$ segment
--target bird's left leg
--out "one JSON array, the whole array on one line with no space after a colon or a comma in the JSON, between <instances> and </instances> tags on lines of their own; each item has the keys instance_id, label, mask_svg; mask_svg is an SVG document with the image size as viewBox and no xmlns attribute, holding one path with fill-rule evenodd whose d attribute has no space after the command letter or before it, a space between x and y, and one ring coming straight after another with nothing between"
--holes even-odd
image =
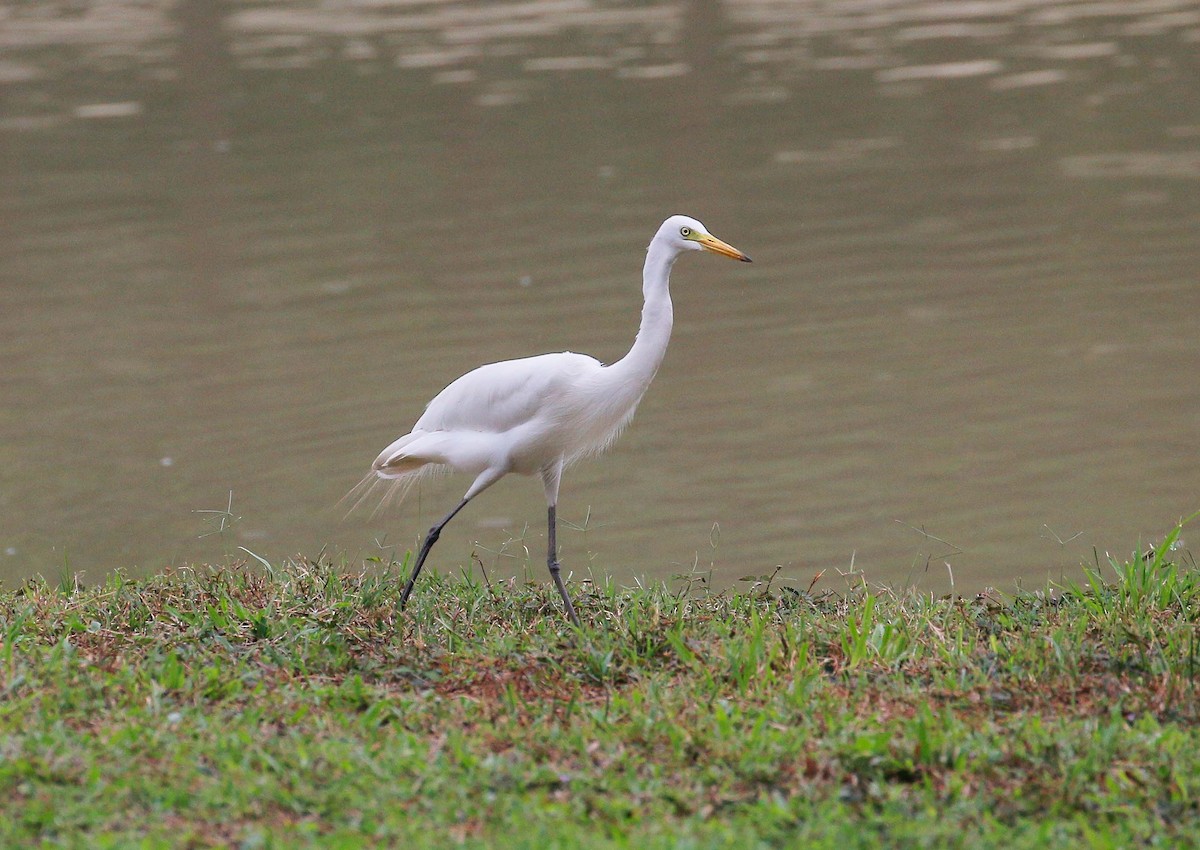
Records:
<instances>
[{"instance_id":1,"label":"bird's left leg","mask_svg":"<svg viewBox=\"0 0 1200 850\"><path fill-rule=\"evenodd\" d=\"M417 578L430 551L439 538L443 528L456 514L464 508L470 499L469 495L461 501L455 508L438 523L430 529L420 549L412 572L400 598L400 608L404 609L415 585Z\"/></svg>"},{"instance_id":2,"label":"bird's left leg","mask_svg":"<svg viewBox=\"0 0 1200 850\"><path fill-rule=\"evenodd\" d=\"M419 551L414 568L401 597L400 608L404 608L413 590L417 578L430 551L439 538L444 527L466 506L469 501L504 475L507 470L503 467L490 467L479 474L458 505L439 522L430 529Z\"/></svg>"}]
</instances>

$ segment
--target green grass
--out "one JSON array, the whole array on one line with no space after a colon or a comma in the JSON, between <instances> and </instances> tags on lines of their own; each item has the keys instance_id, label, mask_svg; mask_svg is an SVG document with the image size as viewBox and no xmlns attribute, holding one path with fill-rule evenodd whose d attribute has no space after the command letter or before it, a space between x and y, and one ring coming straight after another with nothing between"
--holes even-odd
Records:
<instances>
[{"instance_id":1,"label":"green grass","mask_svg":"<svg viewBox=\"0 0 1200 850\"><path fill-rule=\"evenodd\" d=\"M408 612L397 610L401 565L352 574L327 564L185 569L139 582L116 575L93 589L33 583L0 597L0 846L77 847L639 847L1000 847L1004 848L1194 846L1200 841L1199 573L1175 560L1178 529L1158 551L1092 567L1078 585L1034 593L941 599L860 589L840 595L758 589L741 593L574 584L583 630L566 627L550 585L482 584L463 577L423 576Z\"/></svg>"}]
</instances>

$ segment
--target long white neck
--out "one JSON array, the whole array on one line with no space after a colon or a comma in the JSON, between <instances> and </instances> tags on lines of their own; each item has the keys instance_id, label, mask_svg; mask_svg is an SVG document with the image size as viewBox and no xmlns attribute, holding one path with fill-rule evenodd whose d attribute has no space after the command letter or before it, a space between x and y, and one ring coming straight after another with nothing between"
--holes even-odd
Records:
<instances>
[{"instance_id":1,"label":"long white neck","mask_svg":"<svg viewBox=\"0 0 1200 850\"><path fill-rule=\"evenodd\" d=\"M651 382L663 360L669 343L673 322L673 313L669 290L670 271L679 253L670 246L655 239L649 246L643 272L643 290L644 302L639 329L634 344L625 357L608 367L613 379L619 378L624 389L634 395L633 404L639 399Z\"/></svg>"}]
</instances>

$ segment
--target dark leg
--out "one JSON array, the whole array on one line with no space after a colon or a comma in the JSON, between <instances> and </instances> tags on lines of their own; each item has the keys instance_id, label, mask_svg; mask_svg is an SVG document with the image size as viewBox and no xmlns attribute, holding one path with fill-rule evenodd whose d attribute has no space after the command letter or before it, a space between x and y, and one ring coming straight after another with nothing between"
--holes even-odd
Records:
<instances>
[{"instance_id":1,"label":"dark leg","mask_svg":"<svg viewBox=\"0 0 1200 850\"><path fill-rule=\"evenodd\" d=\"M401 596L400 606L403 610L413 590L418 576L431 549L437 541L444 526L468 503L469 499L464 498L455 508L438 523L431 528L421 547L413 570Z\"/></svg>"},{"instance_id":2,"label":"dark leg","mask_svg":"<svg viewBox=\"0 0 1200 850\"><path fill-rule=\"evenodd\" d=\"M577 627L581 625L560 575L560 565L557 557L556 534L556 507L552 504L548 509L548 567L552 578L562 598L566 614L572 623Z\"/></svg>"}]
</instances>

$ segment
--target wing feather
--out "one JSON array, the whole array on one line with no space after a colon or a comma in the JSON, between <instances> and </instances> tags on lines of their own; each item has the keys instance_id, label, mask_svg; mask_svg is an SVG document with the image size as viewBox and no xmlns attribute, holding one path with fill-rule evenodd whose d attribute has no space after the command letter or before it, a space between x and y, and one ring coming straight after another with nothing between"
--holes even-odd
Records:
<instances>
[{"instance_id":1,"label":"wing feather","mask_svg":"<svg viewBox=\"0 0 1200 850\"><path fill-rule=\"evenodd\" d=\"M529 422L553 409L556 402L575 385L581 376L602 367L593 357L567 352L562 352L488 364L477 368L455 380L433 399L412 430L429 432L461 430L502 433Z\"/></svg>"}]
</instances>

